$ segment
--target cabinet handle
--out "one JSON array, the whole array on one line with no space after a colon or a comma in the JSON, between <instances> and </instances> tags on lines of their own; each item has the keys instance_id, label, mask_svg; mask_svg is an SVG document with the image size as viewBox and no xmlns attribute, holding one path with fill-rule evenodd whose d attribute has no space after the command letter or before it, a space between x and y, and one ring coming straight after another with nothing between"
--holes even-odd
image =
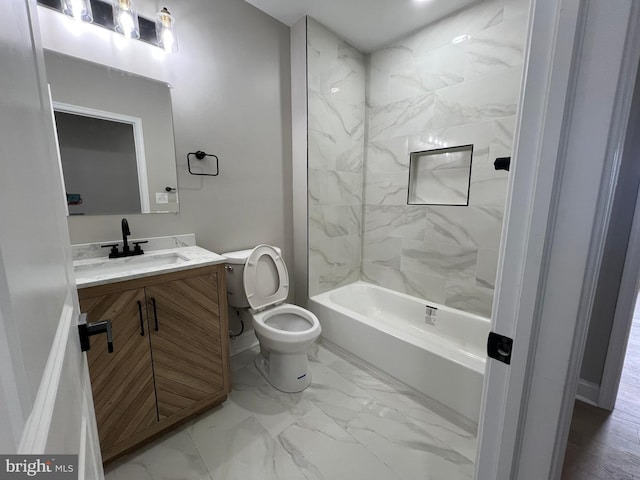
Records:
<instances>
[{"instance_id":1,"label":"cabinet handle","mask_svg":"<svg viewBox=\"0 0 640 480\"><path fill-rule=\"evenodd\" d=\"M152 302L154 315L155 323L155 331L159 331L159 324L158 317L157 313L156 302L155 298L152 298Z\"/></svg>"},{"instance_id":2,"label":"cabinet handle","mask_svg":"<svg viewBox=\"0 0 640 480\"><path fill-rule=\"evenodd\" d=\"M142 306L141 301L137 301L139 313L140 325L141 332L141 336L143 336L145 335L144 330L144 321L142 311Z\"/></svg>"}]
</instances>

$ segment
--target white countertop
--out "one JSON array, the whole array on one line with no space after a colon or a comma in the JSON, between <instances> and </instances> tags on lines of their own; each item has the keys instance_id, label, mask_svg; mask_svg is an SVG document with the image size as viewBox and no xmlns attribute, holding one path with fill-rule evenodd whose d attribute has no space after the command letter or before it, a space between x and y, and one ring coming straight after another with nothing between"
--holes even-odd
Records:
<instances>
[{"instance_id":1,"label":"white countertop","mask_svg":"<svg viewBox=\"0 0 640 480\"><path fill-rule=\"evenodd\" d=\"M113 259L109 259L108 256L75 260L73 264L76 277L76 284L78 288L82 288L107 284L200 267L225 263L225 257L196 246L181 247L153 250L147 252L142 255Z\"/></svg>"}]
</instances>

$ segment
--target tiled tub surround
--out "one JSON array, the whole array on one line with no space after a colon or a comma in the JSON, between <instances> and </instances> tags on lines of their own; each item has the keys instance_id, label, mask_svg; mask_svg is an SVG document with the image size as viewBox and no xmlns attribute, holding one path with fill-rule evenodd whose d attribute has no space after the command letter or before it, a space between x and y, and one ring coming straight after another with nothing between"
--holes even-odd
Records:
<instances>
[{"instance_id":1,"label":"tiled tub surround","mask_svg":"<svg viewBox=\"0 0 640 480\"><path fill-rule=\"evenodd\" d=\"M260 479L328 479L373 480L412 479L455 480L472 478L476 438L475 431L449 418L427 399L393 379L354 361L340 353L316 344L309 358L313 384L299 394L284 394L271 387L258 373L252 363L257 349L232 357L233 390L224 404L187 425L182 429L112 466L107 471L106 480L154 480L186 478L195 480Z\"/></svg>"},{"instance_id":2,"label":"tiled tub surround","mask_svg":"<svg viewBox=\"0 0 640 480\"><path fill-rule=\"evenodd\" d=\"M309 291L311 296L361 279L391 289L484 316L490 317L508 173L494 170L493 159L511 155L526 32L528 0L486 0L438 22L390 46L365 57L314 20L308 18L308 83ZM410 152L467 144L474 144L469 206L407 205ZM366 111L362 92L366 91Z\"/></svg>"},{"instance_id":3,"label":"tiled tub surround","mask_svg":"<svg viewBox=\"0 0 640 480\"><path fill-rule=\"evenodd\" d=\"M322 322L323 337L355 356L388 373L450 409L474 424L478 424L486 358L486 340L490 327L489 319L434 303L428 302L429 307L437 308L435 314L426 322L426 301L364 282L356 282L310 298L309 307Z\"/></svg>"},{"instance_id":4,"label":"tiled tub surround","mask_svg":"<svg viewBox=\"0 0 640 480\"><path fill-rule=\"evenodd\" d=\"M490 317L508 173L494 170L493 162L496 157L511 156L527 22L526 1L487 0L429 26L397 43L374 53L369 58L367 99L368 125L364 172L362 254L362 280L484 316ZM474 145L469 206L425 206L407 205L407 184L410 152L472 143ZM452 43L453 38L467 36L458 43Z\"/></svg>"},{"instance_id":5,"label":"tiled tub surround","mask_svg":"<svg viewBox=\"0 0 640 480\"><path fill-rule=\"evenodd\" d=\"M362 202L365 113L365 64L363 55L313 19L307 19L308 102L308 170L309 240L309 291L313 295L360 279L361 261Z\"/></svg>"}]
</instances>

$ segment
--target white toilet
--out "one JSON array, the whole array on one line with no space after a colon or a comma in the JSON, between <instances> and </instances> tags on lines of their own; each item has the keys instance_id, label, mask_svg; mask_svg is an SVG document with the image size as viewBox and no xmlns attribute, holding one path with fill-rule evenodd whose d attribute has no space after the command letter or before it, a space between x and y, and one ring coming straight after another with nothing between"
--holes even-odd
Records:
<instances>
[{"instance_id":1,"label":"white toilet","mask_svg":"<svg viewBox=\"0 0 640 480\"><path fill-rule=\"evenodd\" d=\"M253 249L224 253L227 260L226 271L228 298L229 305L236 308L249 308L255 333L260 343L260 353L255 360L256 367L267 381L277 389L286 392L299 392L308 387L311 382L311 374L308 370L307 351L321 333L321 327L317 318L312 312L295 305L284 303L289 291L289 281L287 269L279 249L268 245L259 245Z\"/></svg>"}]
</instances>

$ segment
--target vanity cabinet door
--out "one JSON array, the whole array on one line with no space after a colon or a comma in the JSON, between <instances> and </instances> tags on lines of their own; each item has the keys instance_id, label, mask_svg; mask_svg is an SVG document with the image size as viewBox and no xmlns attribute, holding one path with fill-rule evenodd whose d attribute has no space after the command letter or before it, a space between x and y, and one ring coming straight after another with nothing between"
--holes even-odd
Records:
<instances>
[{"instance_id":1,"label":"vanity cabinet door","mask_svg":"<svg viewBox=\"0 0 640 480\"><path fill-rule=\"evenodd\" d=\"M104 335L91 337L91 348L87 353L101 448L104 457L109 458L113 452L122 449L118 444L153 425L157 424L158 418L149 341L149 332L147 327L144 289L140 288L89 298L85 298L80 301L81 311L87 313L88 322L94 322L110 319L112 325L114 352L108 353Z\"/></svg>"},{"instance_id":2,"label":"vanity cabinet door","mask_svg":"<svg viewBox=\"0 0 640 480\"><path fill-rule=\"evenodd\" d=\"M218 288L218 273L212 273L154 285L146 288L146 294L156 388L159 421L176 414L184 414L185 410L202 410L203 406L212 402L214 396L219 404L219 396L226 396L225 374L222 339L226 339L227 331L221 331L221 303Z\"/></svg>"}]
</instances>

